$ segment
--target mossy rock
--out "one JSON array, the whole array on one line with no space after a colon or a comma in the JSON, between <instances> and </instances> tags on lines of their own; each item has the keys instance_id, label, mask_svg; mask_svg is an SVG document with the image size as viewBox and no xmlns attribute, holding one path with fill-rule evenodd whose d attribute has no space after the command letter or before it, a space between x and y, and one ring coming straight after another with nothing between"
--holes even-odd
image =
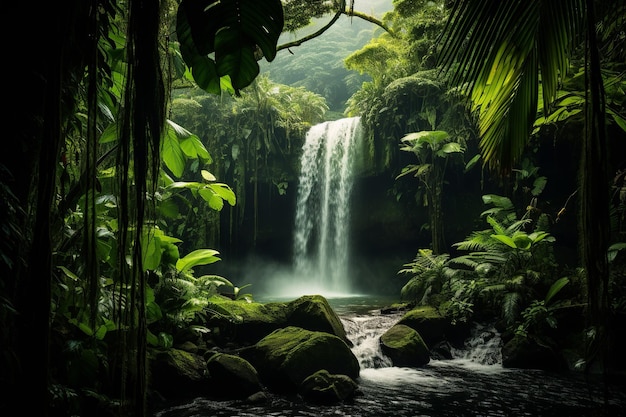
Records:
<instances>
[{"instance_id":1,"label":"mossy rock","mask_svg":"<svg viewBox=\"0 0 626 417\"><path fill-rule=\"evenodd\" d=\"M262 390L262 386L259 379L256 369L247 361L239 356L228 354L216 353L207 360L207 369L209 373L210 390L209 395L221 398L230 399L244 399Z\"/></svg>"},{"instance_id":2,"label":"mossy rock","mask_svg":"<svg viewBox=\"0 0 626 417\"><path fill-rule=\"evenodd\" d=\"M330 333L339 337L352 347L352 342L348 339L342 323L340 319L328 302L327 299L320 295L303 296L293 301L288 304L289 311L286 325L298 327L313 331L320 331Z\"/></svg>"},{"instance_id":3,"label":"mossy rock","mask_svg":"<svg viewBox=\"0 0 626 417\"><path fill-rule=\"evenodd\" d=\"M182 397L189 397L205 394L208 386L208 378L205 360L200 355L173 348L166 351L153 353L150 359L150 372L151 388L156 391L165 396Z\"/></svg>"},{"instance_id":4,"label":"mossy rock","mask_svg":"<svg viewBox=\"0 0 626 417\"><path fill-rule=\"evenodd\" d=\"M454 346L458 347L463 346L464 341L470 335L471 329L470 324L464 323L452 324L450 319L439 312L435 307L429 306L421 306L412 309L405 313L403 317L398 321L398 324L403 324L417 331L428 347L433 347L444 341L448 341Z\"/></svg>"},{"instance_id":5,"label":"mossy rock","mask_svg":"<svg viewBox=\"0 0 626 417\"><path fill-rule=\"evenodd\" d=\"M290 326L300 327L309 330L326 332L337 336L350 346L352 345L346 335L345 330L341 321L326 299L320 295L310 295L301 297L291 302L251 303L244 300L231 300L226 297L214 296L210 300L216 314L206 324L213 332L218 344L224 344L230 342L242 345L251 345L278 329Z\"/></svg>"},{"instance_id":6,"label":"mossy rock","mask_svg":"<svg viewBox=\"0 0 626 417\"><path fill-rule=\"evenodd\" d=\"M320 370L324 369L333 374L342 374L356 380L360 372L360 367L357 359L347 344L337 336L326 332L312 331L292 326L275 331L254 345L241 351L241 356L249 361L258 371L261 381L274 390L296 392L305 378Z\"/></svg>"},{"instance_id":7,"label":"mossy rock","mask_svg":"<svg viewBox=\"0 0 626 417\"><path fill-rule=\"evenodd\" d=\"M326 370L321 370L306 378L300 386L299 393L305 401L315 403L326 405L330 405L350 400L354 397L358 389L358 384L351 378L345 375L335 375L331 374Z\"/></svg>"},{"instance_id":8,"label":"mossy rock","mask_svg":"<svg viewBox=\"0 0 626 417\"><path fill-rule=\"evenodd\" d=\"M226 297L216 296L210 298L210 308L216 313L207 321L206 326L212 330L215 341L219 346L230 342L243 345L253 344L275 330L285 326L288 311L286 303L269 303L265 304L243 300L232 300Z\"/></svg>"},{"instance_id":9,"label":"mossy rock","mask_svg":"<svg viewBox=\"0 0 626 417\"><path fill-rule=\"evenodd\" d=\"M419 367L428 364L430 360L430 353L428 348L423 339L421 338L419 333L410 327L402 324L396 324L389 329L380 337L381 349L392 361L394 366L405 367Z\"/></svg>"}]
</instances>

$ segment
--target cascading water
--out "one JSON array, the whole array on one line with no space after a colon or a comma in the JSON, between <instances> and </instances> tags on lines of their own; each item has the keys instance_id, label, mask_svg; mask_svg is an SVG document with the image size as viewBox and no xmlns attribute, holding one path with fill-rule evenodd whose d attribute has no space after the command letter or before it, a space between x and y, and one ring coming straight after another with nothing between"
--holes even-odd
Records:
<instances>
[{"instance_id":1,"label":"cascading water","mask_svg":"<svg viewBox=\"0 0 626 417\"><path fill-rule=\"evenodd\" d=\"M229 401L198 398L158 410L154 417L253 417L260 416L287 417L315 416L320 417L409 417L420 416L443 417L489 417L514 416L525 417L548 416L624 416L626 411L626 394L622 391L613 390L609 397L601 384L590 383L589 376L563 375L535 370L503 368L500 363L484 364L483 357L488 363L499 355L483 355L483 350L499 351L500 338L493 328L477 326L465 349L453 352L454 360L435 359L425 366L416 368L391 366L391 362L380 350L379 337L401 317L402 313L382 314L378 307L360 304L354 297L350 297L348 306L342 307L343 313L338 312L361 368L358 382L360 394L351 401L327 406L301 401L292 396L286 397L271 395L268 401L233 400ZM335 299L331 304L346 302Z\"/></svg>"},{"instance_id":2,"label":"cascading water","mask_svg":"<svg viewBox=\"0 0 626 417\"><path fill-rule=\"evenodd\" d=\"M298 188L293 249L295 281L305 291L318 293L327 296L349 293L350 283L348 266L349 250L349 230L350 198L352 183L352 162L356 143L361 131L359 117L352 117L322 123L314 126L307 133L301 159L301 168Z\"/></svg>"}]
</instances>

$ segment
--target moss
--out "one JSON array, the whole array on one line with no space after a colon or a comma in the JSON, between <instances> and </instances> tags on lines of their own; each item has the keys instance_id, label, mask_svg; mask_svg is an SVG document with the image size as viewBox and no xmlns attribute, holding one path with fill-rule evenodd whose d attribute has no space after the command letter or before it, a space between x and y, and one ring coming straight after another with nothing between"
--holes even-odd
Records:
<instances>
[{"instance_id":1,"label":"moss","mask_svg":"<svg viewBox=\"0 0 626 417\"><path fill-rule=\"evenodd\" d=\"M409 311L404 315L403 320L408 320L429 319L434 319L443 318L443 317L436 308L429 306L420 306Z\"/></svg>"}]
</instances>

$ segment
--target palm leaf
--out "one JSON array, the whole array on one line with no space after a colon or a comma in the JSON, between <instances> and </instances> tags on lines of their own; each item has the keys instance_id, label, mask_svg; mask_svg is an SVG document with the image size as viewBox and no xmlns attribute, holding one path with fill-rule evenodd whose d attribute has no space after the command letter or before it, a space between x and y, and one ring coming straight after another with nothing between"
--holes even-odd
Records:
<instances>
[{"instance_id":1,"label":"palm leaf","mask_svg":"<svg viewBox=\"0 0 626 417\"><path fill-rule=\"evenodd\" d=\"M453 71L451 81L472 99L472 106L478 117L480 136L480 147L484 162L492 168L508 172L520 156L528 142L536 113L539 94L539 73L542 81L544 109L549 112L551 101L555 100L559 83L567 72L568 54L576 41L575 34L580 32L583 0L456 0L440 41L441 49L439 61L445 73Z\"/></svg>"}]
</instances>

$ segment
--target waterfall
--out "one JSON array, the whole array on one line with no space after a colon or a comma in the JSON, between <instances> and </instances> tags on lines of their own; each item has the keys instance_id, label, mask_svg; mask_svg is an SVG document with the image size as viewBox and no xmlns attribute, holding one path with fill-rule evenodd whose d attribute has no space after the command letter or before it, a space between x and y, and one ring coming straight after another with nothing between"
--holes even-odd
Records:
<instances>
[{"instance_id":1,"label":"waterfall","mask_svg":"<svg viewBox=\"0 0 626 417\"><path fill-rule=\"evenodd\" d=\"M470 337L465 342L464 348L460 349L452 349L452 354L454 358L463 359L467 359L479 364L488 365L502 364L502 356L501 352L502 342L500 335L493 325L487 325L475 323Z\"/></svg>"},{"instance_id":2,"label":"waterfall","mask_svg":"<svg viewBox=\"0 0 626 417\"><path fill-rule=\"evenodd\" d=\"M321 123L310 128L306 136L301 159L301 168L297 194L293 249L295 276L301 287L327 296L334 294L346 294L350 292L349 261L349 233L350 197L352 185L352 163L355 146L361 130L359 116Z\"/></svg>"}]
</instances>

